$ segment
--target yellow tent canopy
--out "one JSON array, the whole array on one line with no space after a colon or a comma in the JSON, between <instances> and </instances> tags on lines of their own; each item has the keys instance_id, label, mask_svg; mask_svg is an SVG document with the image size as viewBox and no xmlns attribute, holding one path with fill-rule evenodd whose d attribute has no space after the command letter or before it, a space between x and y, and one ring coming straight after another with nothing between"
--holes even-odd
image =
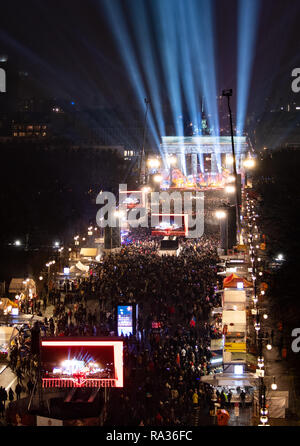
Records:
<instances>
[{"instance_id":1,"label":"yellow tent canopy","mask_svg":"<svg viewBox=\"0 0 300 446\"><path fill-rule=\"evenodd\" d=\"M11 306L13 308L18 308L18 304L12 301L8 298L1 298L0 301L0 309L3 310L7 309L7 307Z\"/></svg>"}]
</instances>

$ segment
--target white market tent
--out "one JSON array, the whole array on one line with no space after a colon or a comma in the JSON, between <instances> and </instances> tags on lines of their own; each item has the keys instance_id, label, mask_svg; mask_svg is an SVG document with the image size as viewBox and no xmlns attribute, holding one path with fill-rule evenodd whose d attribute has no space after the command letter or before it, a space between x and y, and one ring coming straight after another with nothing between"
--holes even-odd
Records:
<instances>
[{"instance_id":1,"label":"white market tent","mask_svg":"<svg viewBox=\"0 0 300 446\"><path fill-rule=\"evenodd\" d=\"M201 381L210 384L214 386L241 386L239 387L248 386L256 386L258 382L258 376L253 373L246 373L241 375L237 375L233 373L219 373L212 375L206 375L201 377Z\"/></svg>"},{"instance_id":2,"label":"white market tent","mask_svg":"<svg viewBox=\"0 0 300 446\"><path fill-rule=\"evenodd\" d=\"M242 325L246 326L246 311L230 310L224 310L222 316L222 325L228 325L232 324L237 325ZM231 328L230 331L232 331Z\"/></svg>"},{"instance_id":3,"label":"white market tent","mask_svg":"<svg viewBox=\"0 0 300 446\"><path fill-rule=\"evenodd\" d=\"M18 332L18 331L15 327L1 326L0 327L0 345L6 344L9 345L11 338L13 338Z\"/></svg>"},{"instance_id":4,"label":"white market tent","mask_svg":"<svg viewBox=\"0 0 300 446\"><path fill-rule=\"evenodd\" d=\"M70 273L74 274L81 273L79 274L86 273L89 271L89 266L87 265L85 265L79 261L76 264L76 265L71 266L70 271Z\"/></svg>"},{"instance_id":5,"label":"white market tent","mask_svg":"<svg viewBox=\"0 0 300 446\"><path fill-rule=\"evenodd\" d=\"M9 288L9 293L18 294L25 291L27 288L27 290L31 289L34 295L35 293L36 295L36 285L34 280L32 279L26 279L26 284L24 278L13 278L10 283Z\"/></svg>"},{"instance_id":6,"label":"white market tent","mask_svg":"<svg viewBox=\"0 0 300 446\"><path fill-rule=\"evenodd\" d=\"M92 257L96 257L98 252L97 248L81 248L80 253L81 256L90 258Z\"/></svg>"},{"instance_id":7,"label":"white market tent","mask_svg":"<svg viewBox=\"0 0 300 446\"><path fill-rule=\"evenodd\" d=\"M245 303L246 301L246 291L244 290L239 290L225 289L223 295L223 299L224 303Z\"/></svg>"},{"instance_id":8,"label":"white market tent","mask_svg":"<svg viewBox=\"0 0 300 446\"><path fill-rule=\"evenodd\" d=\"M9 288L9 293L19 293L25 290L24 278L13 278L10 283Z\"/></svg>"}]
</instances>

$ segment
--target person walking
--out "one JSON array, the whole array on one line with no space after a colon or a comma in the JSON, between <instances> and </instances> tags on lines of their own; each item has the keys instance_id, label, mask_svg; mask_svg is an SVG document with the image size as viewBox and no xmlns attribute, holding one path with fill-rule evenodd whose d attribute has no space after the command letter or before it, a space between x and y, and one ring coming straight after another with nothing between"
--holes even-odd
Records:
<instances>
[{"instance_id":1,"label":"person walking","mask_svg":"<svg viewBox=\"0 0 300 446\"><path fill-rule=\"evenodd\" d=\"M32 382L30 378L27 384L28 391L29 395L32 393L34 386L33 382Z\"/></svg>"},{"instance_id":2,"label":"person walking","mask_svg":"<svg viewBox=\"0 0 300 446\"><path fill-rule=\"evenodd\" d=\"M4 417L4 408L5 410L4 405L3 401L0 401L0 413L1 417Z\"/></svg>"},{"instance_id":3,"label":"person walking","mask_svg":"<svg viewBox=\"0 0 300 446\"><path fill-rule=\"evenodd\" d=\"M230 389L228 394L227 395L228 405L230 408L232 396L232 393Z\"/></svg>"},{"instance_id":4,"label":"person walking","mask_svg":"<svg viewBox=\"0 0 300 446\"><path fill-rule=\"evenodd\" d=\"M195 389L195 391L192 396L193 406L195 408L199 407L198 406L198 396L197 389Z\"/></svg>"},{"instance_id":5,"label":"person walking","mask_svg":"<svg viewBox=\"0 0 300 446\"><path fill-rule=\"evenodd\" d=\"M8 393L9 399L9 400L11 403L14 399L14 390L13 392L12 388L9 389L9 395Z\"/></svg>"},{"instance_id":6,"label":"person walking","mask_svg":"<svg viewBox=\"0 0 300 446\"><path fill-rule=\"evenodd\" d=\"M4 410L5 408L6 402L8 398L8 396L7 392L5 388L3 388L3 396Z\"/></svg>"},{"instance_id":7,"label":"person walking","mask_svg":"<svg viewBox=\"0 0 300 446\"><path fill-rule=\"evenodd\" d=\"M22 391L22 387L20 383L18 382L15 388L15 391L17 398L18 401L20 398L21 393Z\"/></svg>"},{"instance_id":8,"label":"person walking","mask_svg":"<svg viewBox=\"0 0 300 446\"><path fill-rule=\"evenodd\" d=\"M242 408L245 408L245 404L246 394L243 389L240 394L241 404L242 402Z\"/></svg>"}]
</instances>

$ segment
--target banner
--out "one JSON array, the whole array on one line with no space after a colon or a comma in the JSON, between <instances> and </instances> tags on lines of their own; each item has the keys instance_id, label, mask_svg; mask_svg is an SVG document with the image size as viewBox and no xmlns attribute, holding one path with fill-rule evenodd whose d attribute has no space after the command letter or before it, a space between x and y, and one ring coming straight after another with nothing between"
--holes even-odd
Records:
<instances>
[{"instance_id":1,"label":"banner","mask_svg":"<svg viewBox=\"0 0 300 446\"><path fill-rule=\"evenodd\" d=\"M246 352L246 343L233 343L225 342L225 347L224 345L225 351L232 352Z\"/></svg>"}]
</instances>

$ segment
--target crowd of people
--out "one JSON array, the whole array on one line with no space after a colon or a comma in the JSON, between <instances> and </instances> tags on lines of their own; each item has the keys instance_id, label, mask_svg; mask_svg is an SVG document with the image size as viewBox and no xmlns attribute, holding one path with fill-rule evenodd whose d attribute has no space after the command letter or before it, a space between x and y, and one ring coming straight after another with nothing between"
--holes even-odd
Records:
<instances>
[{"instance_id":1,"label":"crowd of people","mask_svg":"<svg viewBox=\"0 0 300 446\"><path fill-rule=\"evenodd\" d=\"M105 336L116 335L116 305L124 303L137 303L139 308L137 336L124 337L124 360L125 388L111 391L107 424L142 425L184 425L190 423L189 415L193 407L200 408L204 416L208 415L212 404L212 388L201 382L201 377L211 372L210 357L210 340L221 335L217 319L211 318L211 310L221 305L218 290L217 265L217 236L211 235L197 239L179 240L182 248L179 256L158 256L160 237L153 238L146 230L140 229L129 234L119 253L104 256L93 276L77 281L76 285L67 285L51 293L50 302L53 306L53 315L40 323L41 336ZM24 330L19 335L11 351L11 366L18 376L18 384L22 384L23 376L29 376L31 383L35 378L35 358L27 354L29 346L28 333Z\"/></svg>"}]
</instances>

